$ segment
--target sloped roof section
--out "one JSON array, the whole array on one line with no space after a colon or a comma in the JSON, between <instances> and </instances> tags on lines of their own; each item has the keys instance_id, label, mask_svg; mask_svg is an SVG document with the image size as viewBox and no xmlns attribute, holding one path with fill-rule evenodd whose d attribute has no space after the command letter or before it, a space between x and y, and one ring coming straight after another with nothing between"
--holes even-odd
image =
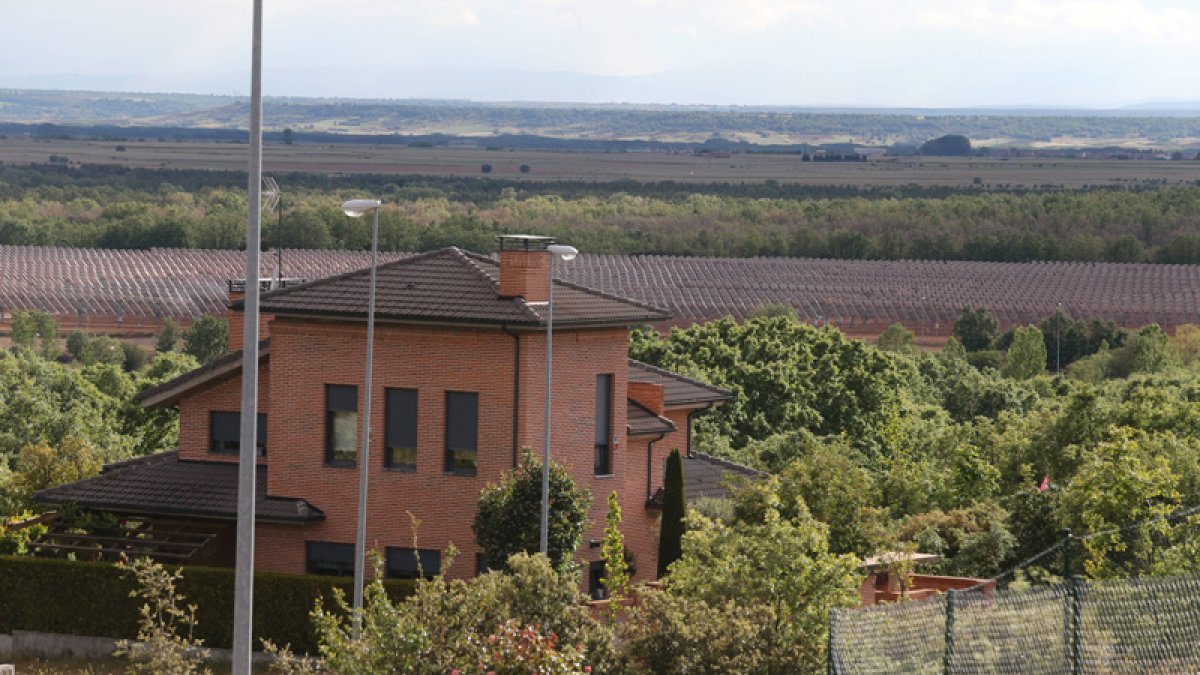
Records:
<instances>
[{"instance_id":1,"label":"sloped roof section","mask_svg":"<svg viewBox=\"0 0 1200 675\"><path fill-rule=\"evenodd\" d=\"M141 391L134 397L134 401L145 407L164 407L176 404L181 396L211 382L217 381L229 376L240 375L243 358L243 349L222 356L205 365L177 377ZM269 346L269 338L259 342L259 365L268 358L270 353Z\"/></svg>"},{"instance_id":2,"label":"sloped roof section","mask_svg":"<svg viewBox=\"0 0 1200 675\"><path fill-rule=\"evenodd\" d=\"M137 458L106 466L99 476L35 492L34 500L47 505L76 504L84 508L134 515L165 516L186 516L220 519L237 519L237 463L180 460L176 451ZM303 499L267 495L267 467L259 465L256 475L256 517L257 521L300 524L325 519L322 511Z\"/></svg>"},{"instance_id":3,"label":"sloped roof section","mask_svg":"<svg viewBox=\"0 0 1200 675\"><path fill-rule=\"evenodd\" d=\"M685 494L688 501L704 498L725 498L731 494L727 485L731 479L741 478L753 480L764 476L763 472L726 460L694 451L683 459Z\"/></svg>"},{"instance_id":4,"label":"sloped roof section","mask_svg":"<svg viewBox=\"0 0 1200 675\"><path fill-rule=\"evenodd\" d=\"M629 400L627 406L627 433L631 436L664 434L676 430L675 424L670 420L657 414L633 400Z\"/></svg>"},{"instance_id":5,"label":"sloped roof section","mask_svg":"<svg viewBox=\"0 0 1200 675\"><path fill-rule=\"evenodd\" d=\"M516 326L545 326L546 303L528 303L522 298L499 297L499 264L494 259L452 247L447 248L379 265L377 275L376 306L377 318L397 321L502 324ZM367 313L370 269L363 269L264 294L259 308L265 313L356 318L365 318ZM668 311L556 279L554 286L554 325L562 327L651 323L671 318Z\"/></svg>"},{"instance_id":6,"label":"sloped roof section","mask_svg":"<svg viewBox=\"0 0 1200 675\"><path fill-rule=\"evenodd\" d=\"M713 385L635 360L629 359L629 381L657 384L664 388L664 405L668 408L677 408L722 402L730 399L732 395L729 391Z\"/></svg>"}]
</instances>

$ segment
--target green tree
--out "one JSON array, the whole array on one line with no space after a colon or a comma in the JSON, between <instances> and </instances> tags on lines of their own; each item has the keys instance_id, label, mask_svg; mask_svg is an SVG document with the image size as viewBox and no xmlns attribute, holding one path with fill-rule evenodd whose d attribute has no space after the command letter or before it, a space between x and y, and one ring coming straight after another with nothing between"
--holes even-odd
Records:
<instances>
[{"instance_id":1,"label":"green tree","mask_svg":"<svg viewBox=\"0 0 1200 675\"><path fill-rule=\"evenodd\" d=\"M700 600L713 608L730 603L745 607L756 606L764 611L763 673L815 673L824 669L829 611L835 607L850 607L858 605L859 560L850 555L830 554L824 528L804 512L791 520L780 516L778 495L773 495L768 486L740 497L751 499L734 523L718 523L697 515L689 519L689 530L683 541L683 557L672 566L668 593Z\"/></svg>"},{"instance_id":2,"label":"green tree","mask_svg":"<svg viewBox=\"0 0 1200 675\"><path fill-rule=\"evenodd\" d=\"M510 557L518 552L533 553L540 549L540 517L542 498L542 464L526 449L519 467L505 473L498 483L488 484L481 492L478 509L472 527L489 569L504 569ZM587 492L578 488L567 469L552 461L550 471L548 556L557 567L570 561L581 540L590 497Z\"/></svg>"},{"instance_id":3,"label":"green tree","mask_svg":"<svg viewBox=\"0 0 1200 675\"><path fill-rule=\"evenodd\" d=\"M684 523L686 516L686 499L681 455L678 449L673 449L667 458L664 481L664 500L659 543L657 576L661 578L666 575L671 564L678 560L682 554L682 538L685 530Z\"/></svg>"},{"instance_id":4,"label":"green tree","mask_svg":"<svg viewBox=\"0 0 1200 675\"><path fill-rule=\"evenodd\" d=\"M57 357L60 352L59 337L59 326L52 316L46 312L34 311L33 315L39 340L39 352L44 358L51 359Z\"/></svg>"},{"instance_id":5,"label":"green tree","mask_svg":"<svg viewBox=\"0 0 1200 675\"><path fill-rule=\"evenodd\" d=\"M986 307L981 306L977 307L965 306L953 326L952 333L962 344L967 351L971 352L988 349L998 336L998 322Z\"/></svg>"},{"instance_id":6,"label":"green tree","mask_svg":"<svg viewBox=\"0 0 1200 675\"><path fill-rule=\"evenodd\" d=\"M1045 373L1047 358L1045 342L1041 331L1035 326L1017 327L1014 332L1013 342L1008 350L1003 371L1006 376L1021 380L1026 380Z\"/></svg>"},{"instance_id":7,"label":"green tree","mask_svg":"<svg viewBox=\"0 0 1200 675\"><path fill-rule=\"evenodd\" d=\"M1133 349L1133 372L1144 373L1153 373L1160 372L1174 365L1176 358L1171 345L1170 338L1157 324L1151 324L1141 328L1137 333Z\"/></svg>"},{"instance_id":8,"label":"green tree","mask_svg":"<svg viewBox=\"0 0 1200 675\"><path fill-rule=\"evenodd\" d=\"M155 347L155 351L160 353L165 352L175 351L180 335L180 329L178 323L170 317L166 317L163 321L162 328L156 336Z\"/></svg>"},{"instance_id":9,"label":"green tree","mask_svg":"<svg viewBox=\"0 0 1200 675\"><path fill-rule=\"evenodd\" d=\"M67 352L76 360L82 360L84 349L89 339L88 334L82 330L77 329L70 332L67 337L66 342Z\"/></svg>"},{"instance_id":10,"label":"green tree","mask_svg":"<svg viewBox=\"0 0 1200 675\"><path fill-rule=\"evenodd\" d=\"M123 364L126 358L125 351L120 340L104 335L94 337L88 340L84 347L81 360L85 365L104 364Z\"/></svg>"},{"instance_id":11,"label":"green tree","mask_svg":"<svg viewBox=\"0 0 1200 675\"><path fill-rule=\"evenodd\" d=\"M878 338L878 347L883 350L908 354L912 354L916 352L916 346L914 334L906 328L901 323L894 323L885 330Z\"/></svg>"},{"instance_id":12,"label":"green tree","mask_svg":"<svg viewBox=\"0 0 1200 675\"><path fill-rule=\"evenodd\" d=\"M228 338L227 324L224 319L205 314L195 320L190 328L185 331L183 337L185 347L184 352L194 357L203 365L208 363L226 353Z\"/></svg>"},{"instance_id":13,"label":"green tree","mask_svg":"<svg viewBox=\"0 0 1200 675\"><path fill-rule=\"evenodd\" d=\"M101 453L83 438L69 437L62 441L57 449L44 442L24 446L19 452L13 465L13 474L9 480L19 498L27 499L36 491L91 477L99 473L103 462Z\"/></svg>"},{"instance_id":14,"label":"green tree","mask_svg":"<svg viewBox=\"0 0 1200 675\"><path fill-rule=\"evenodd\" d=\"M622 515L616 491L612 491L608 498L606 517L606 525L601 551L604 564L604 575L601 580L610 600L609 613L610 623L615 622L619 600L627 594L630 576L623 535L620 529Z\"/></svg>"},{"instance_id":15,"label":"green tree","mask_svg":"<svg viewBox=\"0 0 1200 675\"><path fill-rule=\"evenodd\" d=\"M33 312L13 309L11 317L10 338L14 345L28 349L33 349L37 335L37 325Z\"/></svg>"},{"instance_id":16,"label":"green tree","mask_svg":"<svg viewBox=\"0 0 1200 675\"><path fill-rule=\"evenodd\" d=\"M966 136L955 134L948 134L927 141L920 147L920 154L931 156L969 156L973 153L970 141Z\"/></svg>"}]
</instances>

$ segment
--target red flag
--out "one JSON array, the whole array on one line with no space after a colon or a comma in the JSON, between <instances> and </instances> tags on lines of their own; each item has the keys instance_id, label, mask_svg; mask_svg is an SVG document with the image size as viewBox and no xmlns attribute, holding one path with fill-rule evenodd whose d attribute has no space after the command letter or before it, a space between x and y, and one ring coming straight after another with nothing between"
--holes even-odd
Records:
<instances>
[{"instance_id":1,"label":"red flag","mask_svg":"<svg viewBox=\"0 0 1200 675\"><path fill-rule=\"evenodd\" d=\"M1050 479L1048 474L1044 476L1044 477L1041 483L1038 488L1039 492L1045 492L1050 486Z\"/></svg>"}]
</instances>

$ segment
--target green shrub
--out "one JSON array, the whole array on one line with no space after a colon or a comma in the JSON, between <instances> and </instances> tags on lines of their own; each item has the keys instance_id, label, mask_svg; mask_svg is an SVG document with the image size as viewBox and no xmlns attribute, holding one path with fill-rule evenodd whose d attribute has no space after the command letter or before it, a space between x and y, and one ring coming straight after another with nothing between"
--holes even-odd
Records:
<instances>
[{"instance_id":1,"label":"green shrub","mask_svg":"<svg viewBox=\"0 0 1200 675\"><path fill-rule=\"evenodd\" d=\"M140 601L128 596L136 584L114 565L43 558L0 556L0 633L25 630L131 639L137 637ZM254 640L268 639L280 645L289 644L294 651L315 652L315 637L309 615L318 598L330 598L335 587L350 593L352 579L259 572L255 574ZM178 587L189 603L198 606L195 638L202 639L207 647L229 648L232 629L234 598L234 570L225 568L186 567ZM390 580L383 583L390 597L398 599L410 596L413 586L409 580Z\"/></svg>"}]
</instances>

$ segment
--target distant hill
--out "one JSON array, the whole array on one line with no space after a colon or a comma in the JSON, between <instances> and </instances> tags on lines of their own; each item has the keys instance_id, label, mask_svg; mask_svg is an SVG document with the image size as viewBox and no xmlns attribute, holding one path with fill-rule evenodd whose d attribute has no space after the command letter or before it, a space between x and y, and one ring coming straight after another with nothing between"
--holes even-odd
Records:
<instances>
[{"instance_id":1,"label":"distant hill","mask_svg":"<svg viewBox=\"0 0 1200 675\"><path fill-rule=\"evenodd\" d=\"M596 104L484 103L456 100L382 100L267 97L263 116L269 129L342 134L384 134L425 135L438 133L485 138L505 134L593 140L627 140L699 143L712 140L769 145L846 143L877 146L918 145L938 136L961 134L977 145L1047 145L1090 147L1128 144L1174 148L1200 137L1200 104L1173 103L1181 108L1164 111L1140 106L1123 111L1026 109L869 109ZM244 128L249 106L244 97L224 96L0 89L0 122L76 124L229 129ZM1188 105L1196 105L1195 114L1188 114Z\"/></svg>"}]
</instances>

